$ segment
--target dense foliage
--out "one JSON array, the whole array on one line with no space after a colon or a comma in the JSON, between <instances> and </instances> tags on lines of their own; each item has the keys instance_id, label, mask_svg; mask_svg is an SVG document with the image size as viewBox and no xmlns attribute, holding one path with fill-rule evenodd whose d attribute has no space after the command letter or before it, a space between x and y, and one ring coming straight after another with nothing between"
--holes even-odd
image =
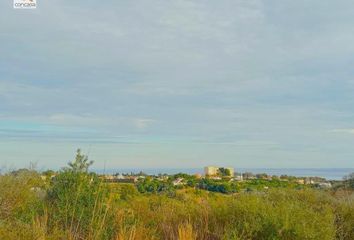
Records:
<instances>
[{"instance_id":1,"label":"dense foliage","mask_svg":"<svg viewBox=\"0 0 354 240\"><path fill-rule=\"evenodd\" d=\"M348 187L351 182L349 177L342 187L335 190L325 190L297 187L278 180L270 180L267 184L268 188L264 190L265 180L255 180L248 184L204 179L198 180L193 176L179 174L165 182L147 177L136 184L122 183L103 183L96 174L88 173L86 167L78 161L76 165L62 170L51 177L52 172L46 172L43 176L32 170L21 170L0 176L0 240L7 240L47 240L80 240L171 239L187 240L196 239L215 240L220 239L289 239L319 239L324 240L329 239L350 240L354 239L354 194ZM170 184L183 177L187 179L183 186ZM246 187L252 191L239 191Z\"/></svg>"}]
</instances>

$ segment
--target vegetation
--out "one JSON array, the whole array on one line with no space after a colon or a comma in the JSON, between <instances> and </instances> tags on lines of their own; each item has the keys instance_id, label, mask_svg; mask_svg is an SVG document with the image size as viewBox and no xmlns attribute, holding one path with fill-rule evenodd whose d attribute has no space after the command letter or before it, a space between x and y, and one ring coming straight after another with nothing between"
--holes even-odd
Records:
<instances>
[{"instance_id":1,"label":"vegetation","mask_svg":"<svg viewBox=\"0 0 354 240\"><path fill-rule=\"evenodd\" d=\"M226 176L230 176L231 174L229 169L225 168L219 168L218 171L218 175L222 177Z\"/></svg>"},{"instance_id":2,"label":"vegetation","mask_svg":"<svg viewBox=\"0 0 354 240\"><path fill-rule=\"evenodd\" d=\"M354 197L351 182L353 178L348 176L341 187L326 190L300 186L292 182L275 179L267 180L257 179L240 182L230 182L225 180L201 179L185 174L177 174L163 181L147 176L135 184L123 183L107 183L94 173L89 173L88 168L92 163L78 150L76 158L69 166L58 172L47 171L42 174L30 169L24 169L0 175L0 240L26 239L45 240L96 240L171 239L182 240L203 239L207 240L226 239L289 239L329 239L349 240L354 239ZM183 177L184 181L181 185L180 181Z\"/></svg>"},{"instance_id":3,"label":"vegetation","mask_svg":"<svg viewBox=\"0 0 354 240\"><path fill-rule=\"evenodd\" d=\"M348 176L344 177L344 184L349 187L353 189L354 189L354 173L349 174Z\"/></svg>"}]
</instances>

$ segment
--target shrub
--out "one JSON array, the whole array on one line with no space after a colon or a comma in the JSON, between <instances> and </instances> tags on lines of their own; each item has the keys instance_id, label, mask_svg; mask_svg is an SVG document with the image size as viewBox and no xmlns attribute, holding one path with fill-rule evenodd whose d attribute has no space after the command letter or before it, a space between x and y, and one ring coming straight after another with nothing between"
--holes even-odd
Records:
<instances>
[{"instance_id":1,"label":"shrub","mask_svg":"<svg viewBox=\"0 0 354 240\"><path fill-rule=\"evenodd\" d=\"M39 212L43 205L42 196L43 198L45 193L42 188L44 184L40 177L38 173L32 170L28 170L22 169L22 170L13 172L2 176L0 176L0 217L1 221L15 219L20 220L24 222L30 222L35 215L38 210Z\"/></svg>"},{"instance_id":2,"label":"shrub","mask_svg":"<svg viewBox=\"0 0 354 240\"><path fill-rule=\"evenodd\" d=\"M112 225L108 224L111 217L109 209L111 208L108 188L101 182L95 174L90 174L83 172L77 172L65 170L57 175L53 180L52 185L49 191L47 200L49 209L50 219L49 224L51 228L58 226L62 229L69 232L77 239L85 238L86 239L109 239L113 234Z\"/></svg>"}]
</instances>

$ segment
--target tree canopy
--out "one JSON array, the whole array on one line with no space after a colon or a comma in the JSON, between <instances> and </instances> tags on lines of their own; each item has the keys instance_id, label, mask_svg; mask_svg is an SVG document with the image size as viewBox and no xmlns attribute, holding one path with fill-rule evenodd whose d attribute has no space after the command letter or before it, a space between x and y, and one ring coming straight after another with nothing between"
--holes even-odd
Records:
<instances>
[{"instance_id":1,"label":"tree canopy","mask_svg":"<svg viewBox=\"0 0 354 240\"><path fill-rule=\"evenodd\" d=\"M68 163L69 169L70 170L74 172L88 172L88 168L93 164L93 161L89 161L88 156L81 153L81 149L77 149L77 151L76 156L74 161Z\"/></svg>"}]
</instances>

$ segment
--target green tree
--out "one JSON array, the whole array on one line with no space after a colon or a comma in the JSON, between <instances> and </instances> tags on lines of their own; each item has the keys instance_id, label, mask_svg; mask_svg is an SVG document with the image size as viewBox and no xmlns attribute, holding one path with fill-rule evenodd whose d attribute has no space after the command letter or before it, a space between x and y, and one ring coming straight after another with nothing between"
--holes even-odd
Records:
<instances>
[{"instance_id":1,"label":"green tree","mask_svg":"<svg viewBox=\"0 0 354 240\"><path fill-rule=\"evenodd\" d=\"M88 158L88 156L81 153L81 149L77 149L77 151L76 156L74 161L68 163L69 167L70 170L74 172L87 172L89 167L93 164L93 161L89 161Z\"/></svg>"},{"instance_id":2,"label":"green tree","mask_svg":"<svg viewBox=\"0 0 354 240\"><path fill-rule=\"evenodd\" d=\"M218 171L218 175L223 177L224 176L231 176L230 170L226 168L219 168Z\"/></svg>"},{"instance_id":3,"label":"green tree","mask_svg":"<svg viewBox=\"0 0 354 240\"><path fill-rule=\"evenodd\" d=\"M48 224L52 227L56 226L60 227L62 231L66 231L72 234L76 234L80 237L74 239L111 239L113 231L107 222L112 221L110 211L110 190L108 185L104 184L95 173L88 173L88 168L93 162L88 160L87 156L82 154L79 148L74 161L68 164L70 166L61 170L51 181L46 200L49 210ZM105 226L104 231L102 226Z\"/></svg>"},{"instance_id":4,"label":"green tree","mask_svg":"<svg viewBox=\"0 0 354 240\"><path fill-rule=\"evenodd\" d=\"M48 178L49 179L56 174L56 172L52 170L48 169L50 170L43 171L42 174L44 176Z\"/></svg>"}]
</instances>

